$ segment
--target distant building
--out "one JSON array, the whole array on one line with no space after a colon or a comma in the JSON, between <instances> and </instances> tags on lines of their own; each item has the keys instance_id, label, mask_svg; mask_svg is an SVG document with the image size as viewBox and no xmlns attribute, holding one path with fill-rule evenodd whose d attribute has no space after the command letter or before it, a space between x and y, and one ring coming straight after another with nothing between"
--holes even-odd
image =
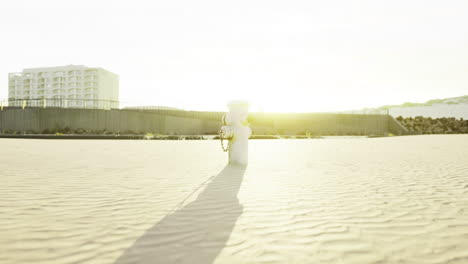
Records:
<instances>
[{"instance_id":1,"label":"distant building","mask_svg":"<svg viewBox=\"0 0 468 264\"><path fill-rule=\"evenodd\" d=\"M119 76L102 68L91 68L81 65L69 65L67 66L23 69L23 71L18 73L9 73L9 93L8 100L10 106L23 106L52 107L85 108L94 108L107 109L119 107Z\"/></svg>"}]
</instances>

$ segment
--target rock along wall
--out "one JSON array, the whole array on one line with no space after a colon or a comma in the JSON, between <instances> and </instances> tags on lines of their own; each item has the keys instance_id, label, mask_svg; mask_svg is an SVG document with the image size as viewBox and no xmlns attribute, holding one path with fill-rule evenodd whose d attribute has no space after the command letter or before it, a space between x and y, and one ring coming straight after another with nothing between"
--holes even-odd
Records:
<instances>
[{"instance_id":1,"label":"rock along wall","mask_svg":"<svg viewBox=\"0 0 468 264\"><path fill-rule=\"evenodd\" d=\"M389 132L395 135L409 135L414 134L411 132L396 119L393 116L389 116L388 122L388 126Z\"/></svg>"},{"instance_id":2,"label":"rock along wall","mask_svg":"<svg viewBox=\"0 0 468 264\"><path fill-rule=\"evenodd\" d=\"M451 134L468 133L468 120L464 120L463 118L458 119L454 118L448 118L444 117L440 118L435 118L418 116L414 118L410 117L405 118L401 116L396 118L410 133L415 134Z\"/></svg>"}]
</instances>

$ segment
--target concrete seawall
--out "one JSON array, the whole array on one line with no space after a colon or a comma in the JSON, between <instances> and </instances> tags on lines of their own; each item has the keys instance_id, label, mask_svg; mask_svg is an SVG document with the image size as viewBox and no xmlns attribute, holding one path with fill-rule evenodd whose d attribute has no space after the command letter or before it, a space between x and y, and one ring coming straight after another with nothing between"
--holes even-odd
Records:
<instances>
[{"instance_id":1,"label":"concrete seawall","mask_svg":"<svg viewBox=\"0 0 468 264\"><path fill-rule=\"evenodd\" d=\"M265 114L253 113L252 115L253 123L252 128L255 133L260 134L273 134L296 135L312 134L313 135L383 135L389 133L388 119L387 115L344 114L322 113L291 113L273 114L269 113Z\"/></svg>"},{"instance_id":2,"label":"concrete seawall","mask_svg":"<svg viewBox=\"0 0 468 264\"><path fill-rule=\"evenodd\" d=\"M131 132L140 134L149 133L194 135L209 134L216 134L220 128L222 112L174 111L176 110L164 111L115 109L107 110L85 109L49 108L4 108L0 113L0 132L33 133L40 133L46 130L53 132L59 130L68 129L73 131L79 129L90 131L106 131L114 133L127 133ZM390 132L394 134L403 134L400 128L390 116L384 115L340 114L316 113L293 114L253 113L250 116L252 130L256 134L272 134L295 135L301 134L322 135L384 135Z\"/></svg>"},{"instance_id":3,"label":"concrete seawall","mask_svg":"<svg viewBox=\"0 0 468 264\"><path fill-rule=\"evenodd\" d=\"M39 133L45 130L53 131L67 128L73 130L81 129L95 131L108 131L118 133L132 132L139 133L151 132L165 134L202 134L212 129L214 132L219 127L220 121L217 122L209 120L166 115L150 112L112 109L113 110L76 109L51 108L31 108L27 109L4 109L0 114L0 129L3 131L8 130L20 132L34 132Z\"/></svg>"}]
</instances>

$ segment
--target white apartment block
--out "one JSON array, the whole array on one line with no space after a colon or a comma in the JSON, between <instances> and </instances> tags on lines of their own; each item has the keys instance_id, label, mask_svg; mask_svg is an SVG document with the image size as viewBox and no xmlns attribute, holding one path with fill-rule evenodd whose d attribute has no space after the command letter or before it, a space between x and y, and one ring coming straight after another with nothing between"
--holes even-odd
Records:
<instances>
[{"instance_id":1,"label":"white apartment block","mask_svg":"<svg viewBox=\"0 0 468 264\"><path fill-rule=\"evenodd\" d=\"M119 76L102 68L91 68L81 65L69 65L67 66L25 69L21 72L15 73L9 73L9 106L57 107L76 108L90 108L107 109L119 107Z\"/></svg>"}]
</instances>

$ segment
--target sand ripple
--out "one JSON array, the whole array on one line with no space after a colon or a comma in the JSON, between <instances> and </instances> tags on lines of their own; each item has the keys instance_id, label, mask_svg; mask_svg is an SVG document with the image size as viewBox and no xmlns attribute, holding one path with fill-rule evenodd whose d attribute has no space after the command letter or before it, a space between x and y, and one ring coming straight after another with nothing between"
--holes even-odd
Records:
<instances>
[{"instance_id":1,"label":"sand ripple","mask_svg":"<svg viewBox=\"0 0 468 264\"><path fill-rule=\"evenodd\" d=\"M225 157L216 141L84 141L0 140L2 147L0 170L2 189L0 193L0 263L288 263L468 263L468 137L463 135L445 136L417 136L392 138L354 139L250 141L250 163L247 169L225 166Z\"/></svg>"}]
</instances>

